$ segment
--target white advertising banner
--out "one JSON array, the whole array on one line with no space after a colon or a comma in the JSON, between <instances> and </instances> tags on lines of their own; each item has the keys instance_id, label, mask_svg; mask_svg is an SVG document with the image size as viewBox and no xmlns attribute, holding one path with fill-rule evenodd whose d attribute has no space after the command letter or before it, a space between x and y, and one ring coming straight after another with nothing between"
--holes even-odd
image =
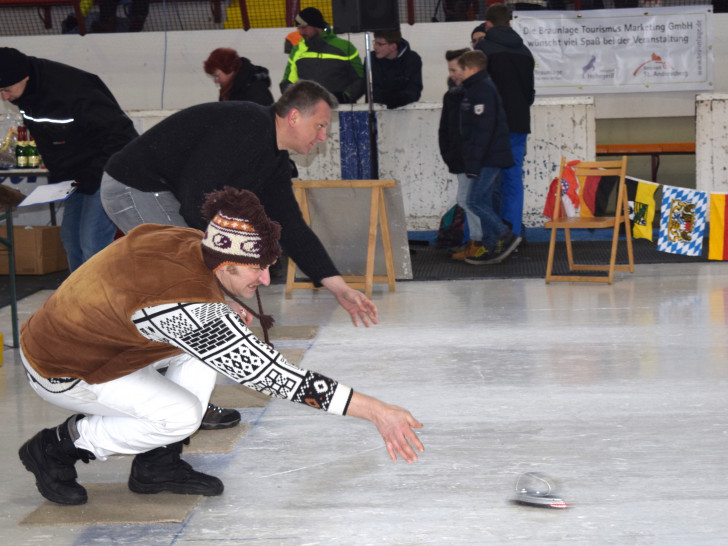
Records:
<instances>
[{"instance_id":1,"label":"white advertising banner","mask_svg":"<svg viewBox=\"0 0 728 546\"><path fill-rule=\"evenodd\" d=\"M536 62L535 83L538 96L650 91L708 91L713 89L713 58L712 54L713 24L712 6L683 6L677 7L581 11L523 11L514 13L512 27L522 38L533 54Z\"/></svg>"}]
</instances>

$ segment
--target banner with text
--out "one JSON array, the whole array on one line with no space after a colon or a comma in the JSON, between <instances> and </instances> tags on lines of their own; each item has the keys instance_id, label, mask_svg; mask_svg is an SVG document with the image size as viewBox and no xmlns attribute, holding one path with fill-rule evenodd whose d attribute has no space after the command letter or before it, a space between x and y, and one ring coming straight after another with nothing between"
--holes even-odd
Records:
<instances>
[{"instance_id":1,"label":"banner with text","mask_svg":"<svg viewBox=\"0 0 728 546\"><path fill-rule=\"evenodd\" d=\"M666 8L601 10L576 12L546 11L523 11L514 13L512 27L522 38L533 54L536 62L535 75L536 90L539 95L578 94L654 91L704 91L713 89L713 19L712 6L683 6Z\"/></svg>"}]
</instances>

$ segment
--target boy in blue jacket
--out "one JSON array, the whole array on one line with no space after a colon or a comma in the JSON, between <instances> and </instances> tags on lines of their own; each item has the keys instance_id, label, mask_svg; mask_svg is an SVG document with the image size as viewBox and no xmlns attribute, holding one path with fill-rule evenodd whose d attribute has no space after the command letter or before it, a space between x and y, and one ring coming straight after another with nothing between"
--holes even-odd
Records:
<instances>
[{"instance_id":1,"label":"boy in blue jacket","mask_svg":"<svg viewBox=\"0 0 728 546\"><path fill-rule=\"evenodd\" d=\"M464 73L463 87L464 94L461 106L461 128L463 157L466 176L473 181L468 197L468 205L480 218L483 236L483 241L473 241L465 259L466 263L477 265L500 263L522 242L501 219L493 203L501 170L513 165L508 128L500 95L486 72L487 58L480 50L466 52L457 60Z\"/></svg>"}]
</instances>

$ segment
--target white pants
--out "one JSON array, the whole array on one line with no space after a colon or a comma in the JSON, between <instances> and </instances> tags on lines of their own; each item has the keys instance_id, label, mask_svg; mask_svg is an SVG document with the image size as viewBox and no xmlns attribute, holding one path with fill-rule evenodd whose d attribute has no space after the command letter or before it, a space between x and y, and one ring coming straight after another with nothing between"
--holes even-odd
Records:
<instances>
[{"instance_id":1,"label":"white pants","mask_svg":"<svg viewBox=\"0 0 728 546\"><path fill-rule=\"evenodd\" d=\"M87 417L76 422L80 438L74 442L76 447L90 451L101 461L114 454L136 454L184 440L198 429L215 385L217 372L202 362L185 354L159 361L133 373L115 380L99 384L89 384L82 381L67 391L59 393L50 392L34 381L30 381L31 386L40 397L54 405L76 412L84 413ZM25 368L31 368L21 350L21 358ZM156 368L168 367L165 375L160 374Z\"/></svg>"}]
</instances>

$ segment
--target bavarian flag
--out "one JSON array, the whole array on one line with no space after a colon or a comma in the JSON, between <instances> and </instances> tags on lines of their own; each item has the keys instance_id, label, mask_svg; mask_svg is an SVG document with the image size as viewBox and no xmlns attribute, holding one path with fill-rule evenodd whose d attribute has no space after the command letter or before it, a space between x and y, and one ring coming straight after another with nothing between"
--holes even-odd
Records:
<instances>
[{"instance_id":1,"label":"bavarian flag","mask_svg":"<svg viewBox=\"0 0 728 546\"><path fill-rule=\"evenodd\" d=\"M656 207L654 196L658 184L631 177L626 177L625 183L627 188L629 212L632 229L632 234L634 238L643 238L653 241L653 228L652 228Z\"/></svg>"},{"instance_id":2,"label":"bavarian flag","mask_svg":"<svg viewBox=\"0 0 728 546\"><path fill-rule=\"evenodd\" d=\"M658 245L658 251L699 257L702 253L702 248L708 203L708 193L679 187L664 186L661 207L661 216Z\"/></svg>"},{"instance_id":3,"label":"bavarian flag","mask_svg":"<svg viewBox=\"0 0 728 546\"><path fill-rule=\"evenodd\" d=\"M710 195L710 221L709 244L709 253L708 258L712 260L728 260L728 236L726 220L728 203L728 199L726 194L716 194Z\"/></svg>"}]
</instances>

